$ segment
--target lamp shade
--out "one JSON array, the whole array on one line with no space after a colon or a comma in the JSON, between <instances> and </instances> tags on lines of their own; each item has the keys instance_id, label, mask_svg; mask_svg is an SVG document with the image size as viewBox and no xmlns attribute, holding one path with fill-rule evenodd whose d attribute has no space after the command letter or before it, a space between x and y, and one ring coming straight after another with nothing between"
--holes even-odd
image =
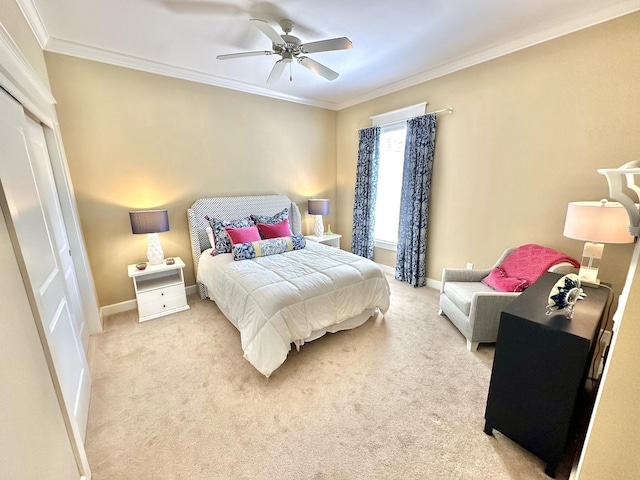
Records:
<instances>
[{"instance_id":1,"label":"lamp shade","mask_svg":"<svg viewBox=\"0 0 640 480\"><path fill-rule=\"evenodd\" d=\"M564 230L565 237L588 242L603 243L632 243L634 239L628 231L629 219L625 208L618 202L603 201L590 201L572 202L568 204Z\"/></svg>"},{"instance_id":2,"label":"lamp shade","mask_svg":"<svg viewBox=\"0 0 640 480\"><path fill-rule=\"evenodd\" d=\"M308 213L311 215L325 215L329 214L329 199L308 199Z\"/></svg>"},{"instance_id":3,"label":"lamp shade","mask_svg":"<svg viewBox=\"0 0 640 480\"><path fill-rule=\"evenodd\" d=\"M143 211L133 211L129 212L132 234L144 234L164 232L169 231L169 223L167 210L147 210Z\"/></svg>"}]
</instances>

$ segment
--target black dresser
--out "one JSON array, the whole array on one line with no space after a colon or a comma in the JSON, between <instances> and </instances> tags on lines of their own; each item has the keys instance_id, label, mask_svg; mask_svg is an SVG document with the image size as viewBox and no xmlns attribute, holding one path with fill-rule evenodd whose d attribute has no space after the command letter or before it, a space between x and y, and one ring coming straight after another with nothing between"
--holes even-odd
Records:
<instances>
[{"instance_id":1,"label":"black dresser","mask_svg":"<svg viewBox=\"0 0 640 480\"><path fill-rule=\"evenodd\" d=\"M485 414L485 433L490 434L496 429L548 463L544 472L553 478L559 462L563 457L579 394L583 388L595 349L609 296L609 288L582 287L587 296L576 304L573 319L568 319L563 313L545 314L548 296L552 288L562 275L554 273L546 273L502 311Z\"/></svg>"}]
</instances>

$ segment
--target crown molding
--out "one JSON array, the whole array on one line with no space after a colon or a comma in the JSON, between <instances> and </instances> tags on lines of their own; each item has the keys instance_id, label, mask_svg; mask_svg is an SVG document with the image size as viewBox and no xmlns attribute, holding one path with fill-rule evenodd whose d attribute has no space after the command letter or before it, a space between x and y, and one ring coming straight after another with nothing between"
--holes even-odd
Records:
<instances>
[{"instance_id":1,"label":"crown molding","mask_svg":"<svg viewBox=\"0 0 640 480\"><path fill-rule=\"evenodd\" d=\"M531 35L445 63L420 73L356 96L350 96L348 100L332 102L294 96L281 93L247 83L199 71L153 61L133 56L79 44L50 36L46 29L33 0L16 0L26 19L43 50L171 77L302 104L337 111L435 79L515 52L640 10L640 0L629 0L604 9L587 16L583 16Z\"/></svg>"},{"instance_id":2,"label":"crown molding","mask_svg":"<svg viewBox=\"0 0 640 480\"><path fill-rule=\"evenodd\" d=\"M521 50L615 19L635 12L640 10L640 0L629 0L625 2L600 11L589 16L584 16L508 43L467 56L441 65L420 73L389 84L356 97L350 98L347 102L337 102L337 110L340 110L432 80Z\"/></svg>"},{"instance_id":3,"label":"crown molding","mask_svg":"<svg viewBox=\"0 0 640 480\"><path fill-rule=\"evenodd\" d=\"M33 0L16 0L17 3L41 48L44 50L50 38L46 28L37 8L33 2Z\"/></svg>"},{"instance_id":4,"label":"crown molding","mask_svg":"<svg viewBox=\"0 0 640 480\"><path fill-rule=\"evenodd\" d=\"M53 106L56 102L54 98L42 80L22 53L2 24L0 22L0 86L3 88L41 121L52 128L54 120Z\"/></svg>"},{"instance_id":5,"label":"crown molding","mask_svg":"<svg viewBox=\"0 0 640 480\"><path fill-rule=\"evenodd\" d=\"M146 72L195 82L267 97L333 110L336 106L330 103L284 94L246 83L182 67L175 66L85 45L51 37L47 44L46 51L67 55Z\"/></svg>"}]
</instances>

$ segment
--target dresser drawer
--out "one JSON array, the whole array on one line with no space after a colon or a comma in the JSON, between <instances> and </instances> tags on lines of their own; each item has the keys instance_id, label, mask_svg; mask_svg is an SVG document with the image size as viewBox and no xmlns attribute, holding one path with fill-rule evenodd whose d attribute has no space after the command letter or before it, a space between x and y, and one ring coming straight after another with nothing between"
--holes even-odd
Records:
<instances>
[{"instance_id":1,"label":"dresser drawer","mask_svg":"<svg viewBox=\"0 0 640 480\"><path fill-rule=\"evenodd\" d=\"M138 305L138 312L141 319L152 316L158 316L175 309L187 307L186 296L183 287L183 292L182 296L176 296L149 303Z\"/></svg>"},{"instance_id":2,"label":"dresser drawer","mask_svg":"<svg viewBox=\"0 0 640 480\"><path fill-rule=\"evenodd\" d=\"M176 297L184 297L186 294L184 284L179 284L147 291L139 293L137 299L139 308L142 305L170 299Z\"/></svg>"}]
</instances>

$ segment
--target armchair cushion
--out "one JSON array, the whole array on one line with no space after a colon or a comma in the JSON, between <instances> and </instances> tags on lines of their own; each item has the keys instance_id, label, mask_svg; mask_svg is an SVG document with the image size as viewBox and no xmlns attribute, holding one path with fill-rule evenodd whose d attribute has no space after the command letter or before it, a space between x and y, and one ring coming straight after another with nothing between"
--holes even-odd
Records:
<instances>
[{"instance_id":1,"label":"armchair cushion","mask_svg":"<svg viewBox=\"0 0 640 480\"><path fill-rule=\"evenodd\" d=\"M467 281L460 281L458 282L447 282L444 288L444 292L455 305L459 309L467 316L470 314L472 302L475 295L479 293L496 293L489 287L479 282Z\"/></svg>"}]
</instances>

